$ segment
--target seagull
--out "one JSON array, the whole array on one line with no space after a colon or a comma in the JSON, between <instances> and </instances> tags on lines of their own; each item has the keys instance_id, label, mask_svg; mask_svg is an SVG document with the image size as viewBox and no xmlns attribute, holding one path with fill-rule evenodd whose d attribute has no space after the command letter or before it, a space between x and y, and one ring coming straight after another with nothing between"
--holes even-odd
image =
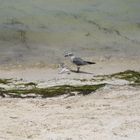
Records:
<instances>
[{"instance_id":1,"label":"seagull","mask_svg":"<svg viewBox=\"0 0 140 140\"><path fill-rule=\"evenodd\" d=\"M70 57L72 63L76 65L77 67L77 74L80 70L80 66L93 64L97 64L94 62L86 61L79 57L74 56L74 54L72 53L67 53L63 56L68 57Z\"/></svg>"}]
</instances>

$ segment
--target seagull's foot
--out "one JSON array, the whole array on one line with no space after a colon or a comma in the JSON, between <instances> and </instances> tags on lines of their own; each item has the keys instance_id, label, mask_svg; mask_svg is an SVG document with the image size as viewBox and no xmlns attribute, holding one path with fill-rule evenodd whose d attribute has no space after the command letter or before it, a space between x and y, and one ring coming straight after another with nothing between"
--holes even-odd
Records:
<instances>
[{"instance_id":1,"label":"seagull's foot","mask_svg":"<svg viewBox=\"0 0 140 140\"><path fill-rule=\"evenodd\" d=\"M77 73L81 72L80 71L80 67L77 67Z\"/></svg>"}]
</instances>

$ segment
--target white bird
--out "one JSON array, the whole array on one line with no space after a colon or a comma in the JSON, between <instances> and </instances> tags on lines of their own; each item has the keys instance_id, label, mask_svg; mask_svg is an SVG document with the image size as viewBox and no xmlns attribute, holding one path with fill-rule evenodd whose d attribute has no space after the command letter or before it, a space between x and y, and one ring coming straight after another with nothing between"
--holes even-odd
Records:
<instances>
[{"instance_id":1,"label":"white bird","mask_svg":"<svg viewBox=\"0 0 140 140\"><path fill-rule=\"evenodd\" d=\"M94 62L86 61L82 59L79 57L74 56L74 54L72 53L67 53L66 52L65 57L70 57L72 63L76 65L77 67L77 72L81 71L80 70L80 66L92 64L97 64Z\"/></svg>"}]
</instances>

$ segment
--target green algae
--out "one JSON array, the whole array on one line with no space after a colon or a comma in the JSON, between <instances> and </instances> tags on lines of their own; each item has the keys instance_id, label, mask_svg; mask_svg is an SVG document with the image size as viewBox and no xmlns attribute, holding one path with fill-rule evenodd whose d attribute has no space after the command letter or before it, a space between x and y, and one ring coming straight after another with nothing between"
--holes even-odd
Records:
<instances>
[{"instance_id":1,"label":"green algae","mask_svg":"<svg viewBox=\"0 0 140 140\"><path fill-rule=\"evenodd\" d=\"M115 78L127 80L127 81L132 82L135 84L140 84L140 72L133 71L131 70L126 70L128 71L121 72L114 74L113 74L110 76Z\"/></svg>"},{"instance_id":2,"label":"green algae","mask_svg":"<svg viewBox=\"0 0 140 140\"><path fill-rule=\"evenodd\" d=\"M0 84L6 84L4 85L11 83L11 80L13 79L0 79Z\"/></svg>"},{"instance_id":3,"label":"green algae","mask_svg":"<svg viewBox=\"0 0 140 140\"><path fill-rule=\"evenodd\" d=\"M37 83L31 82L27 83L22 84L26 87L33 86L31 87L36 87L37 85Z\"/></svg>"},{"instance_id":4,"label":"green algae","mask_svg":"<svg viewBox=\"0 0 140 140\"><path fill-rule=\"evenodd\" d=\"M11 97L17 97L21 98L24 96L22 95L27 95L27 98L29 94L39 95L43 98L48 97L53 97L66 94L69 94L73 92L77 92L79 94L86 95L96 91L97 90L105 86L105 84L99 84L97 85L89 85L77 86L73 86L67 85L57 86L46 88L37 88L37 87L30 89L18 89L2 90L0 89L1 96L4 97L4 95L7 95Z\"/></svg>"},{"instance_id":5,"label":"green algae","mask_svg":"<svg viewBox=\"0 0 140 140\"><path fill-rule=\"evenodd\" d=\"M43 88L39 88L37 83L33 82L24 83L18 83L16 84L14 83L15 81L11 79L0 79L0 82L1 84L9 86L9 88L5 89L7 88L0 87L0 95L1 97L5 97L22 98L35 97L39 97L37 96L44 98L49 97L53 97L62 95L67 94L69 95L74 93L79 94L86 95L96 91L97 90L105 86L106 85L104 81L114 78L117 79L121 79L129 81L128 85L133 86L140 86L140 72L129 70L126 71L117 73L109 75L105 75L99 76L99 75L90 80L84 79L80 79L82 83L89 81L101 82L101 80L103 84L100 83L91 85L79 85L75 86L69 85L64 85L48 87ZM77 80L79 80L78 78ZM11 89L10 87L11 85ZM13 86L14 85L16 86Z\"/></svg>"},{"instance_id":6,"label":"green algae","mask_svg":"<svg viewBox=\"0 0 140 140\"><path fill-rule=\"evenodd\" d=\"M96 78L92 79L97 82L98 81L103 81L114 78L116 79L120 79L125 80L130 82L130 86L133 82L133 86L135 83L135 85L139 85L140 83L140 72L135 71L131 70L125 70L127 71L115 73L110 75L98 75L94 77Z\"/></svg>"}]
</instances>

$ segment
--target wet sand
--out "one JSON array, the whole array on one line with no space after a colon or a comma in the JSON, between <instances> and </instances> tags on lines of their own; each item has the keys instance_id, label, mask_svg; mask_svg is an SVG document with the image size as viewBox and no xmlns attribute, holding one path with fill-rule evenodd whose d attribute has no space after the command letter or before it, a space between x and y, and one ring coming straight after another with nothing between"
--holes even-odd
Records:
<instances>
[{"instance_id":1,"label":"wet sand","mask_svg":"<svg viewBox=\"0 0 140 140\"><path fill-rule=\"evenodd\" d=\"M75 78L80 79L90 79L95 76L98 75L105 75L120 72L127 70L133 70L140 71L140 59L125 59L121 58L115 59L108 59L100 58L100 60L98 59L90 58L86 58L82 57L86 60L89 60L97 63L94 65L90 65L81 67L81 71L80 73L76 73L72 72L69 74L65 73L61 74L58 73L62 70L58 66L58 64L51 67L49 67L45 65L43 67L37 66L37 67L35 66L25 67L21 65L17 66L10 66L0 67L0 77L3 78L11 78L18 79L22 78L23 80L30 81L46 81L56 79L64 79L62 78L73 79ZM67 60L61 61L64 62L71 70L75 70L77 69L75 65L71 64L71 63L68 58Z\"/></svg>"}]
</instances>

